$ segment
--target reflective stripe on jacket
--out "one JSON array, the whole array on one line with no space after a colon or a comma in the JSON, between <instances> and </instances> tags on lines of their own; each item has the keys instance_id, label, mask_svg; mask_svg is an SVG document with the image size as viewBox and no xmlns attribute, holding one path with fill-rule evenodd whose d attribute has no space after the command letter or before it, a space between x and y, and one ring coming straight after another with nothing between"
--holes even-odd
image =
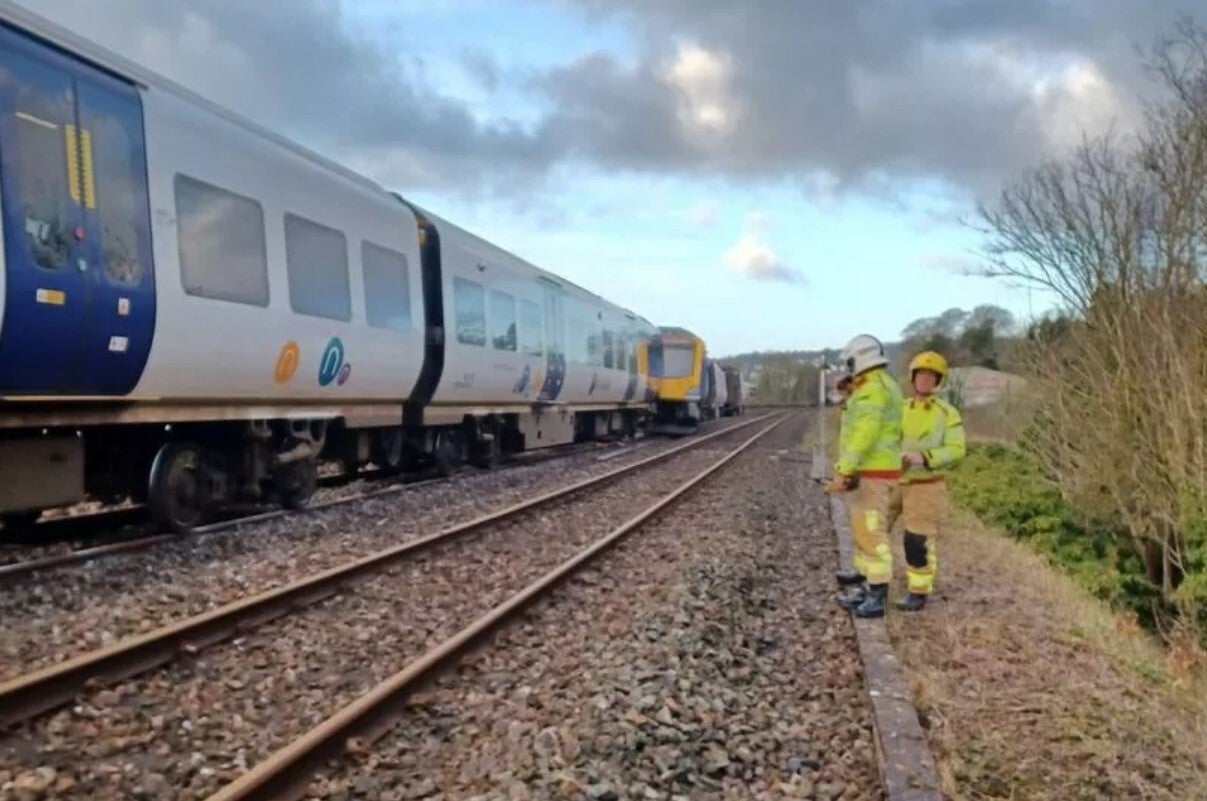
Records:
<instances>
[{"instance_id":1,"label":"reflective stripe on jacket","mask_svg":"<svg viewBox=\"0 0 1207 801\"><path fill-rule=\"evenodd\" d=\"M923 398L914 397L905 403L902 424L904 452L920 452L925 459L926 467L909 467L902 478L902 483L911 483L936 479L942 477L940 471L954 464L964 457L966 452L966 441L962 418L959 411L949 403L937 397Z\"/></svg>"},{"instance_id":2,"label":"reflective stripe on jacket","mask_svg":"<svg viewBox=\"0 0 1207 801\"><path fill-rule=\"evenodd\" d=\"M840 438L840 455L835 471L843 476L857 474L869 477L897 478L901 475L903 398L899 385L884 368L876 368L855 378L842 419Z\"/></svg>"}]
</instances>

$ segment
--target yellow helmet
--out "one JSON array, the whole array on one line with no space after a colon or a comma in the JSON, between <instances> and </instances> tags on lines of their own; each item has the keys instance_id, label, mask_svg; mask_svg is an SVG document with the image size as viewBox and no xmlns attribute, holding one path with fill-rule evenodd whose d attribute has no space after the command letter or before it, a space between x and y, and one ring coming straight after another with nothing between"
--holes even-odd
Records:
<instances>
[{"instance_id":1,"label":"yellow helmet","mask_svg":"<svg viewBox=\"0 0 1207 801\"><path fill-rule=\"evenodd\" d=\"M934 372L938 377L937 383L941 384L948 374L948 363L942 355L933 351L926 351L915 356L909 367L909 375L912 384L916 371L921 370L928 370Z\"/></svg>"}]
</instances>

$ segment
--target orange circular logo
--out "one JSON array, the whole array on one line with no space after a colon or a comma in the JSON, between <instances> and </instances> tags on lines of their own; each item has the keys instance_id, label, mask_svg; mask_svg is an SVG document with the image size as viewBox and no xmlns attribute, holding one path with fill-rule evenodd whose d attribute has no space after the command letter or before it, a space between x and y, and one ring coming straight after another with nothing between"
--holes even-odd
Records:
<instances>
[{"instance_id":1,"label":"orange circular logo","mask_svg":"<svg viewBox=\"0 0 1207 801\"><path fill-rule=\"evenodd\" d=\"M274 372L274 380L279 384L283 384L291 380L297 371L300 361L300 349L296 342L290 341L284 345L277 360Z\"/></svg>"}]
</instances>

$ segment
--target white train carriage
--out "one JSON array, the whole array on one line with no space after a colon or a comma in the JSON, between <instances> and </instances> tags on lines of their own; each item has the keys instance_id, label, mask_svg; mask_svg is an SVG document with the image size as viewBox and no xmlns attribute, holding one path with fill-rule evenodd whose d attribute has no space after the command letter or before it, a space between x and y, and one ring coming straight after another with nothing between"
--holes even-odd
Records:
<instances>
[{"instance_id":1,"label":"white train carriage","mask_svg":"<svg viewBox=\"0 0 1207 801\"><path fill-rule=\"evenodd\" d=\"M443 435L453 438L460 458L492 459L500 452L554 445L616 433L631 433L650 408L646 400L647 382L637 369L636 348L657 330L647 321L559 277L545 271L423 209L414 207L423 229L425 275L438 275L439 296L426 298L432 328L440 330L443 344L442 364L416 390L415 414L407 419L408 427L430 429L463 423L462 430L444 430Z\"/></svg>"},{"instance_id":2,"label":"white train carriage","mask_svg":"<svg viewBox=\"0 0 1207 801\"><path fill-rule=\"evenodd\" d=\"M232 500L273 497L289 505L304 503L313 491L321 452L354 467L371 460L392 470L433 458L446 463L630 429L644 412L645 386L631 351L655 330L646 321L392 196L375 184L258 127L10 3L0 0L0 217L4 243L0 283L0 509L6 528L28 524L41 510L91 497L146 499L161 522L182 530L198 524L216 507Z\"/></svg>"}]
</instances>

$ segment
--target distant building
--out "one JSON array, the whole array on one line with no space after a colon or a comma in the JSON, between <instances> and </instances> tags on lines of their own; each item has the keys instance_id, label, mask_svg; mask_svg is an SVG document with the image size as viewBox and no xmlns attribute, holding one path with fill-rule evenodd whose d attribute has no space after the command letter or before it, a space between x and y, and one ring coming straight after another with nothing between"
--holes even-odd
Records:
<instances>
[{"instance_id":1,"label":"distant building","mask_svg":"<svg viewBox=\"0 0 1207 801\"><path fill-rule=\"evenodd\" d=\"M993 405L1020 393L1024 390L1027 382L1020 376L1013 374L982 367L958 367L950 369L949 390L958 394L961 405L965 408L972 408Z\"/></svg>"}]
</instances>

